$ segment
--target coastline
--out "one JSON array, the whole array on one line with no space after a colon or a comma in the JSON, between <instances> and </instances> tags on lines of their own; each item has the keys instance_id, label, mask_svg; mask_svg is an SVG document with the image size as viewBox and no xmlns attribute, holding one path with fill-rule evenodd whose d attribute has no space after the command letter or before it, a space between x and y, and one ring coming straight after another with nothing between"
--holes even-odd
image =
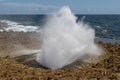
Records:
<instances>
[{"instance_id":1,"label":"coastline","mask_svg":"<svg viewBox=\"0 0 120 80\"><path fill-rule=\"evenodd\" d=\"M105 54L102 56L105 57L105 58L95 63L90 64L88 63L84 65L79 65L75 67L64 68L56 70L50 70L43 67L39 65L32 59L32 55L23 55L11 57L11 56L16 54L17 52L17 51L25 49L29 50L40 49L40 45L42 44L40 38L39 40L40 35L35 32L30 32L26 33L22 32L0 32L0 54L3 54L4 57L0 57L0 79L15 79L19 80L23 79L27 80L31 79L35 80L39 80L44 79L42 80L55 79L62 79L66 80L67 79L71 80L82 79L88 80L99 79L113 79L118 80L120 77L120 70L119 66L120 62L120 53L119 55L120 49L120 44L115 43L115 44L99 42L96 43L101 46L105 49ZM26 58L30 59L27 61L25 61ZM11 53L13 55L10 55ZM7 55L8 53L9 55ZM34 65L36 66L33 66Z\"/></svg>"}]
</instances>

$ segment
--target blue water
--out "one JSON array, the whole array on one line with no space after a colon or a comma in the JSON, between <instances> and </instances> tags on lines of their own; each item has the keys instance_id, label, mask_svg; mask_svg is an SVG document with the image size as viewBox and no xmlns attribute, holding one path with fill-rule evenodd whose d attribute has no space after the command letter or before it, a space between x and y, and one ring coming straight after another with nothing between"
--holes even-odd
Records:
<instances>
[{"instance_id":1,"label":"blue water","mask_svg":"<svg viewBox=\"0 0 120 80\"><path fill-rule=\"evenodd\" d=\"M96 33L96 37L105 38L117 40L120 40L120 15L75 15L78 17L77 21L81 20L87 24L88 24L95 29ZM17 22L23 25L37 26L41 26L39 27L43 26L46 21L46 16L44 15L0 15L0 20L8 20Z\"/></svg>"},{"instance_id":2,"label":"blue water","mask_svg":"<svg viewBox=\"0 0 120 80\"><path fill-rule=\"evenodd\" d=\"M96 36L98 36L104 38L116 39L120 40L120 15L89 15L85 16L84 22L85 22L92 26L96 31ZM102 27L101 28L101 29L97 27L98 26ZM81 18L79 15L79 20Z\"/></svg>"}]
</instances>

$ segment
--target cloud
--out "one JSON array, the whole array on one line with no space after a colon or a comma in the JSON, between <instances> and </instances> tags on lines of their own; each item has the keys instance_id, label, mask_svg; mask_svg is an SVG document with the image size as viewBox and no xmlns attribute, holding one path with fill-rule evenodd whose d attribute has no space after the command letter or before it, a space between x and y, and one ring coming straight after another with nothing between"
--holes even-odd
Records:
<instances>
[{"instance_id":1,"label":"cloud","mask_svg":"<svg viewBox=\"0 0 120 80\"><path fill-rule=\"evenodd\" d=\"M3 1L5 2L0 2L0 14L8 13L9 14L10 13L19 14L23 13L21 14L32 14L36 13L39 14L50 13L56 11L59 7L58 6L50 5L45 5L38 3L26 3L12 2L7 2Z\"/></svg>"},{"instance_id":2,"label":"cloud","mask_svg":"<svg viewBox=\"0 0 120 80\"><path fill-rule=\"evenodd\" d=\"M32 8L38 9L45 10L58 8L56 6L50 5L44 5L36 3L24 3L10 2L2 2L4 3L0 3L0 5L9 7L18 8L24 8L22 9L27 8L31 8L34 9Z\"/></svg>"}]
</instances>

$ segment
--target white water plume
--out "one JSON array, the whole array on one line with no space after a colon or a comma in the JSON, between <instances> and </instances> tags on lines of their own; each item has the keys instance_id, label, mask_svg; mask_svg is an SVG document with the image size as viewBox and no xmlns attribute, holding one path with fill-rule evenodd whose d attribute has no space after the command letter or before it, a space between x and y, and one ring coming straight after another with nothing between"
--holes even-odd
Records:
<instances>
[{"instance_id":1,"label":"white water plume","mask_svg":"<svg viewBox=\"0 0 120 80\"><path fill-rule=\"evenodd\" d=\"M56 13L48 17L48 19L43 29L42 33L43 37L42 38L43 42L42 46L41 53L37 54L37 56L36 60L42 65L48 68L52 69L56 69L61 68L67 65L72 63L77 60L82 59L83 59L83 56L88 55L99 55L101 54L101 50L94 42L95 37L95 33L94 29L93 29L88 25L83 23L82 21L76 22L77 18L71 11L69 8L70 7L63 7Z\"/></svg>"}]
</instances>

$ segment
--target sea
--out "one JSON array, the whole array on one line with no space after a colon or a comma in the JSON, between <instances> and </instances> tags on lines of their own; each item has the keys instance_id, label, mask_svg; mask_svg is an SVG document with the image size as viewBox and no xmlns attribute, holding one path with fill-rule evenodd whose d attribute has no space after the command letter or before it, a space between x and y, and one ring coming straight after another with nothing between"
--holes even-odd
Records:
<instances>
[{"instance_id":1,"label":"sea","mask_svg":"<svg viewBox=\"0 0 120 80\"><path fill-rule=\"evenodd\" d=\"M89 25L96 30L95 31L96 40L107 42L111 42L120 43L120 15L78 15L77 13L76 18L77 16L77 22L79 21L83 21L84 23ZM40 31L42 27L43 27L46 22L46 20L48 15L0 15L0 22L5 23L7 24L7 28L6 25L4 29L4 27L0 27L0 32L7 31L16 31L20 32L18 31L29 32Z\"/></svg>"}]
</instances>

